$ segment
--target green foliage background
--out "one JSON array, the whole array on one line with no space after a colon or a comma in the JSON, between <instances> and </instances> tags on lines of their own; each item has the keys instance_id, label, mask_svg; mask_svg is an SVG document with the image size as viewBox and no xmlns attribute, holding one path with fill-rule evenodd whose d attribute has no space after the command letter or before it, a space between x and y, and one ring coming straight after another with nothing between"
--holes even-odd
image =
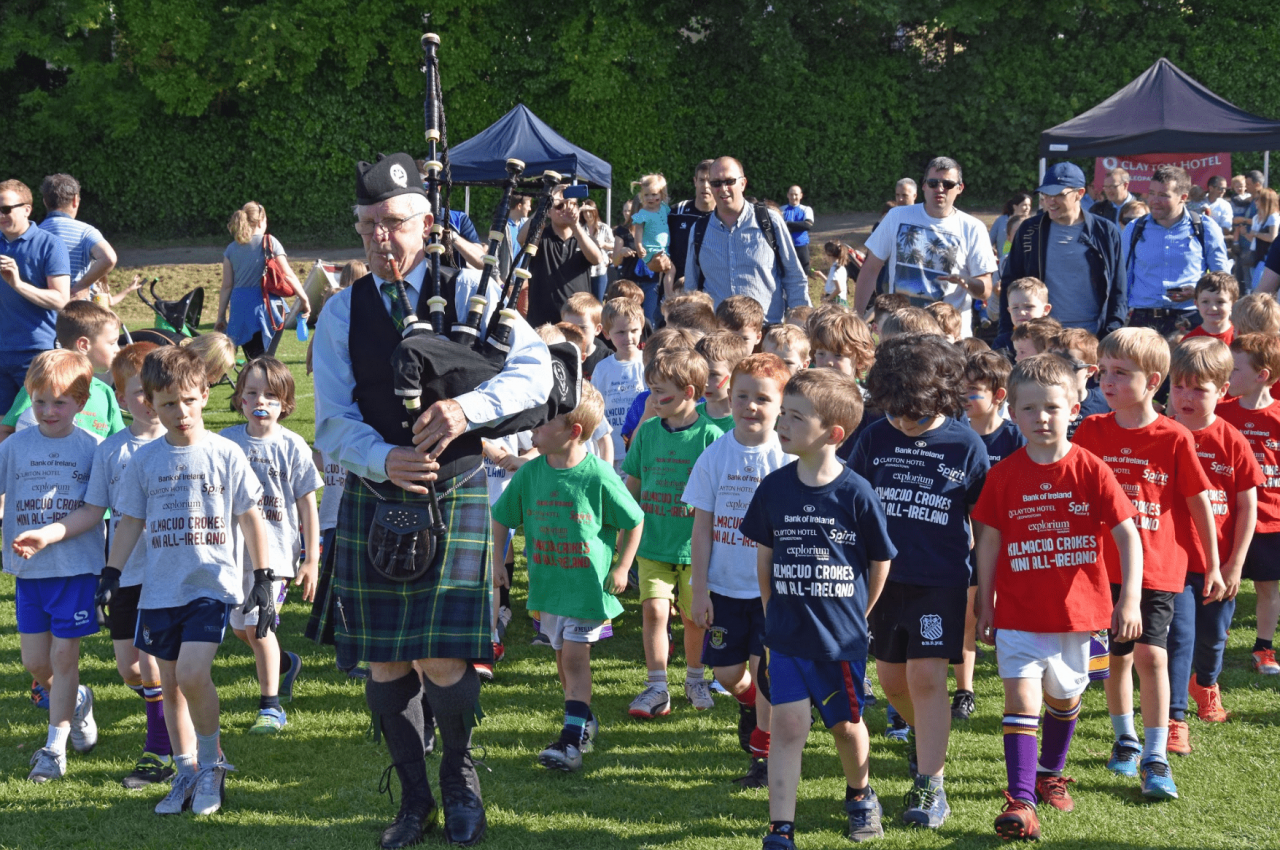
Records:
<instances>
[{"instance_id":1,"label":"green foliage background","mask_svg":"<svg viewBox=\"0 0 1280 850\"><path fill-rule=\"evenodd\" d=\"M0 6L0 129L0 177L16 176L34 187L48 172L69 171L83 183L88 219L112 234L159 240L221 235L229 213L250 198L263 202L283 237L324 239L349 230L353 160L400 148L422 153L420 32L438 31L450 140L462 142L522 101L563 135L613 163L617 206L641 172L664 171L676 197L687 195L692 165L706 156L727 153L743 159L756 194L778 198L796 181L820 209L875 208L902 174L916 175L932 153L948 153L964 163L969 201L1000 201L1013 189L1034 185L1038 133L1100 102L1163 55L1246 111L1280 116L1280 20L1264 6L1240 0L965 0L576 0L535 5L504 0L222 0L8 0ZM1260 155L1236 156L1237 169L1259 165Z\"/></svg>"}]
</instances>

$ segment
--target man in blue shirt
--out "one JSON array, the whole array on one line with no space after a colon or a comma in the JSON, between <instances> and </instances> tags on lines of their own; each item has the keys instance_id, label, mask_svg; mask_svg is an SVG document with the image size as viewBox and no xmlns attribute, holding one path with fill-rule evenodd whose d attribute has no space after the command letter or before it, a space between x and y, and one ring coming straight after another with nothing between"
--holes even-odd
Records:
<instances>
[{"instance_id":1,"label":"man in blue shirt","mask_svg":"<svg viewBox=\"0 0 1280 850\"><path fill-rule=\"evenodd\" d=\"M27 370L37 353L54 348L56 313L69 301L70 269L67 249L59 239L43 231L31 222L32 196L29 187L17 180L0 181L0 277L5 285L0 286L0 410L8 410L22 387Z\"/></svg>"},{"instance_id":2,"label":"man in blue shirt","mask_svg":"<svg viewBox=\"0 0 1280 850\"><path fill-rule=\"evenodd\" d=\"M815 223L813 208L802 204L803 194L801 187L793 184L787 191L788 204L780 209L786 222L802 268L807 274L811 267L810 246L810 231Z\"/></svg>"},{"instance_id":3,"label":"man in blue shirt","mask_svg":"<svg viewBox=\"0 0 1280 850\"><path fill-rule=\"evenodd\" d=\"M60 173L45 177L39 189L48 212L40 228L60 238L67 247L70 260L72 297L88 297L88 292L94 283L102 279L116 266L117 256L112 246L95 227L77 220L81 202L81 187L77 180L69 174Z\"/></svg>"},{"instance_id":4,"label":"man in blue shirt","mask_svg":"<svg viewBox=\"0 0 1280 850\"><path fill-rule=\"evenodd\" d=\"M1149 185L1147 203L1151 212L1129 223L1122 232L1121 256L1126 268L1130 309L1129 326L1153 328L1165 337L1180 326L1187 328L1198 326L1201 320L1194 304L1195 284L1204 272L1225 270L1227 257L1222 232L1218 226L1185 208L1191 182L1186 170L1172 165L1161 165L1155 170Z\"/></svg>"}]
</instances>

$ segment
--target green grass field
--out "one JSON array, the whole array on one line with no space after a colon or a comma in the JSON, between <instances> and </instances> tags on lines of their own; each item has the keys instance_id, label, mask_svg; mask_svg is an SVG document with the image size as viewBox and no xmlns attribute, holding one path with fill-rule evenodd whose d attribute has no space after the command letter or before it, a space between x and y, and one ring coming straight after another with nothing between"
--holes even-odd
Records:
<instances>
[{"instance_id":1,"label":"green grass field","mask_svg":"<svg viewBox=\"0 0 1280 850\"><path fill-rule=\"evenodd\" d=\"M90 755L69 754L67 779L41 786L26 783L29 758L44 742L46 715L27 700L30 678L22 668L13 612L14 579L0 576L0 844L2 848L124 850L140 848L372 848L396 809L375 790L387 760L385 748L368 742L363 687L334 670L332 650L305 642L301 635L309 607L294 599L282 608L281 644L301 655L305 665L283 734L267 740L246 734L258 707L252 654L230 635L214 666L223 709L223 747L238 771L228 776L226 808L212 818L158 817L151 812L164 789L128 793L118 783L140 753L144 727L141 701L119 681L106 633L84 640L81 680L95 688L100 743ZM767 793L731 784L747 767L735 735L736 709L730 698L718 697L716 709L699 715L679 698L671 716L647 723L630 719L625 710L644 682L638 600L629 592L612 638L596 649L594 709L602 724L599 744L578 774L551 773L536 765L536 753L557 736L564 708L551 650L528 645L533 632L524 612L524 558L520 558L506 658L481 696L486 717L474 735L490 771L480 771L490 827L485 847L525 850L580 848L757 848L767 819ZM1217 726L1190 720L1195 753L1173 763L1182 801L1153 805L1142 802L1136 781L1115 778L1103 769L1112 736L1101 689L1089 690L1068 766L1078 807L1073 814L1041 811L1045 841L1062 848L1273 848L1280 845L1274 790L1280 786L1280 677L1258 678L1248 667L1254 624L1253 588L1246 582L1221 681L1232 722ZM990 652L977 665L978 713L952 731L947 791L955 814L938 834L907 830L897 821L909 782L901 745L884 739L884 702L866 712L872 736L872 781L886 807L886 848L991 847L1000 844L990 827L1002 801L1001 689ZM842 776L830 737L818 726L806 748L797 820L800 848L847 848ZM289 333L280 351L298 380L299 410L286 424L309 440L313 435L311 383L301 366L303 346ZM214 390L205 421L214 430L239 421L228 409L228 389ZM150 318L125 313L133 327L150 324ZM684 663L678 658L671 673L677 689Z\"/></svg>"}]
</instances>

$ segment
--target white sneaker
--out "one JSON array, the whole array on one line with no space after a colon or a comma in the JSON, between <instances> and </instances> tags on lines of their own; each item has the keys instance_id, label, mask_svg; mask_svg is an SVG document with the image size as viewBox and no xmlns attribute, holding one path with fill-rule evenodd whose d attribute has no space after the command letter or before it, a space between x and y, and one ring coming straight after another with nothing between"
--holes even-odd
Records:
<instances>
[{"instance_id":1,"label":"white sneaker","mask_svg":"<svg viewBox=\"0 0 1280 850\"><path fill-rule=\"evenodd\" d=\"M155 807L155 814L166 815L180 814L190 806L196 783L196 774L179 772L173 778L169 792Z\"/></svg>"},{"instance_id":2,"label":"white sneaker","mask_svg":"<svg viewBox=\"0 0 1280 850\"><path fill-rule=\"evenodd\" d=\"M28 776L28 780L37 784L41 784L52 779L58 779L64 777L66 770L66 757L65 752L59 753L48 747L37 750L33 755L30 762L33 767Z\"/></svg>"},{"instance_id":3,"label":"white sneaker","mask_svg":"<svg viewBox=\"0 0 1280 850\"><path fill-rule=\"evenodd\" d=\"M649 686L632 702L629 708L629 714L634 717L646 719L651 719L656 716L666 715L670 713L670 696L668 691Z\"/></svg>"},{"instance_id":4,"label":"white sneaker","mask_svg":"<svg viewBox=\"0 0 1280 850\"><path fill-rule=\"evenodd\" d=\"M93 708L94 696L91 688L80 684L77 704L71 723L69 736L71 747L79 753L86 753L94 749L98 740L98 728L93 715Z\"/></svg>"},{"instance_id":5,"label":"white sneaker","mask_svg":"<svg viewBox=\"0 0 1280 850\"><path fill-rule=\"evenodd\" d=\"M685 694L696 710L701 711L709 710L714 707L714 701L707 681L704 679L696 681L685 681L684 688Z\"/></svg>"},{"instance_id":6,"label":"white sneaker","mask_svg":"<svg viewBox=\"0 0 1280 850\"><path fill-rule=\"evenodd\" d=\"M599 724L598 719L593 716L584 725L581 743L579 747L580 752L584 754L592 752L599 733Z\"/></svg>"},{"instance_id":7,"label":"white sneaker","mask_svg":"<svg viewBox=\"0 0 1280 850\"><path fill-rule=\"evenodd\" d=\"M195 775L194 792L191 799L191 808L196 815L209 815L218 811L225 799L225 778L226 772L235 768L223 760L207 767L200 767Z\"/></svg>"}]
</instances>

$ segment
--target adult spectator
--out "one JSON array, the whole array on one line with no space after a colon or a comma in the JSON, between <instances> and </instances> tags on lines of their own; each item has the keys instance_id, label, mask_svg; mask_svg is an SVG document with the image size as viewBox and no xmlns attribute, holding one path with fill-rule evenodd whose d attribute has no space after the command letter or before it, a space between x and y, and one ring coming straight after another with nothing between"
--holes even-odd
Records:
<instances>
[{"instance_id":1,"label":"adult spectator","mask_svg":"<svg viewBox=\"0 0 1280 850\"><path fill-rule=\"evenodd\" d=\"M728 156L715 159L709 174L709 184L715 200L715 213L698 222L691 234L685 268L685 288L705 289L716 306L732 295L748 295L764 307L766 323L782 322L785 310L802 305L810 305L807 280L781 214L745 201L745 190L748 183L740 161ZM767 223L761 221L757 212L766 209Z\"/></svg>"},{"instance_id":2,"label":"adult spectator","mask_svg":"<svg viewBox=\"0 0 1280 850\"><path fill-rule=\"evenodd\" d=\"M1265 265L1255 291L1261 293L1275 295L1280 287L1280 238L1273 241L1265 259Z\"/></svg>"},{"instance_id":3,"label":"adult spectator","mask_svg":"<svg viewBox=\"0 0 1280 850\"><path fill-rule=\"evenodd\" d=\"M71 175L59 173L45 177L39 189L48 214L39 227L61 239L67 247L70 261L71 298L89 297L92 286L107 275L117 264L117 256L112 246L96 228L77 220L81 202L81 186Z\"/></svg>"},{"instance_id":4,"label":"adult spectator","mask_svg":"<svg viewBox=\"0 0 1280 850\"><path fill-rule=\"evenodd\" d=\"M508 214L507 227L510 245L513 246L512 254L518 253L518 235L521 227L530 216L533 204L533 196L529 194L518 192L513 192Z\"/></svg>"},{"instance_id":5,"label":"adult spectator","mask_svg":"<svg viewBox=\"0 0 1280 850\"><path fill-rule=\"evenodd\" d=\"M1030 276L1040 278L1047 285L1053 317L1065 327L1083 328L1100 338L1124 325L1127 311L1120 247L1120 230L1111 222L1083 210L1080 202L1085 193L1085 175L1080 168L1068 161L1054 165L1046 174L1044 183L1036 190L1041 196L1041 211L1024 223L1015 234L1004 275L1010 281ZM1006 295L1003 291L1000 297L1000 330L993 347L1007 347L1013 329Z\"/></svg>"},{"instance_id":6,"label":"adult spectator","mask_svg":"<svg viewBox=\"0 0 1280 850\"><path fill-rule=\"evenodd\" d=\"M268 222L264 207L255 201L250 201L232 215L227 226L234 241L225 249L222 264L222 279L215 330L226 333L235 344L243 349L246 358L250 360L262 355L282 325L287 306L282 299L271 297L269 306L264 300L262 282L266 261L264 241L272 256L280 258L284 273L302 302L299 322L310 314L310 306L306 293L289 265L284 248L275 237L267 234Z\"/></svg>"},{"instance_id":7,"label":"adult spectator","mask_svg":"<svg viewBox=\"0 0 1280 850\"><path fill-rule=\"evenodd\" d=\"M600 262L592 267L591 272L592 291L597 300L603 302L608 280L609 259L614 247L615 239L613 232L601 218L599 209L594 201L588 198L582 202L579 214L580 222L600 250L602 255Z\"/></svg>"},{"instance_id":8,"label":"adult spectator","mask_svg":"<svg viewBox=\"0 0 1280 850\"><path fill-rule=\"evenodd\" d=\"M1146 202L1151 211L1126 225L1122 235L1121 254L1125 269L1130 310L1128 325L1153 328L1166 337L1180 325L1193 328L1201 323L1194 304L1194 286L1204 272L1225 270L1227 259L1222 233L1216 225L1206 226L1202 216L1185 209L1191 182L1184 168L1162 164L1155 171L1150 182Z\"/></svg>"},{"instance_id":9,"label":"adult spectator","mask_svg":"<svg viewBox=\"0 0 1280 850\"><path fill-rule=\"evenodd\" d=\"M1243 213L1233 216L1233 226L1236 232L1236 238L1239 248L1237 253L1238 259L1236 267L1237 277L1242 283L1242 291L1251 285L1254 265L1254 256L1251 246L1252 239L1245 235L1252 227L1254 218L1257 214L1257 201L1260 194L1266 187L1266 178L1262 172L1255 169L1244 174L1246 191L1250 201Z\"/></svg>"},{"instance_id":10,"label":"adult spectator","mask_svg":"<svg viewBox=\"0 0 1280 850\"><path fill-rule=\"evenodd\" d=\"M788 203L780 209L789 231L802 269L808 274L811 268L810 243L809 232L816 221L812 207L802 204L803 192L800 186L794 185L787 190Z\"/></svg>"},{"instance_id":11,"label":"adult spectator","mask_svg":"<svg viewBox=\"0 0 1280 850\"><path fill-rule=\"evenodd\" d=\"M1263 270L1265 259L1280 230L1280 205L1275 190L1265 188L1256 193L1254 206L1257 211L1243 236L1249 240L1253 266L1251 284L1256 286Z\"/></svg>"},{"instance_id":12,"label":"adult spectator","mask_svg":"<svg viewBox=\"0 0 1280 850\"><path fill-rule=\"evenodd\" d=\"M554 324L560 322L561 308L575 292L591 292L591 268L603 261L604 255L579 221L577 200L563 197L562 185L555 190L547 224L529 268L532 275L528 283L527 316L529 322L534 328L547 323ZM524 244L528 235L529 221L520 227L519 243Z\"/></svg>"},{"instance_id":13,"label":"adult spectator","mask_svg":"<svg viewBox=\"0 0 1280 850\"><path fill-rule=\"evenodd\" d=\"M69 301L70 265L67 249L61 240L31 223L32 193L24 183L13 179L0 182L0 273L5 285L0 287L0 410L8 411L22 387L27 371L36 355L55 346L55 314Z\"/></svg>"},{"instance_id":14,"label":"adult spectator","mask_svg":"<svg viewBox=\"0 0 1280 850\"><path fill-rule=\"evenodd\" d=\"M978 219L955 208L955 200L965 189L960 164L948 157L935 157L926 168L924 204L893 208L887 213L866 242L867 255L857 279L854 307L859 314L866 313L880 270L888 268L887 291L906 293L917 307L938 300L946 301L960 312L962 319L961 337L971 336L973 298L990 298L992 274L997 266L986 228Z\"/></svg>"},{"instance_id":15,"label":"adult spectator","mask_svg":"<svg viewBox=\"0 0 1280 850\"><path fill-rule=\"evenodd\" d=\"M993 223L989 231L992 246L998 256L1003 256L1005 243L1008 241L1007 226L1010 219L1018 217L1025 218L1031 216L1032 206L1032 199L1029 193L1019 191L1005 202L1001 214Z\"/></svg>"},{"instance_id":16,"label":"adult spectator","mask_svg":"<svg viewBox=\"0 0 1280 850\"><path fill-rule=\"evenodd\" d=\"M1230 234L1232 222L1234 216L1232 203L1225 197L1228 186L1226 178L1220 175L1215 175L1209 179L1203 212L1223 229L1224 238Z\"/></svg>"},{"instance_id":17,"label":"adult spectator","mask_svg":"<svg viewBox=\"0 0 1280 850\"><path fill-rule=\"evenodd\" d=\"M715 160L706 159L699 162L695 169L693 177L694 196L690 199L683 200L673 206L668 218L668 227L671 233L671 238L668 250L678 275L676 283L678 288L683 286L685 268L692 229L698 220L711 214L715 209L715 200L709 183L711 167Z\"/></svg>"},{"instance_id":18,"label":"adult spectator","mask_svg":"<svg viewBox=\"0 0 1280 850\"><path fill-rule=\"evenodd\" d=\"M1092 214L1105 218L1118 225L1120 212L1126 203L1138 199L1129 192L1130 176L1124 168L1115 168L1108 172L1104 178L1103 187L1104 199L1093 205L1090 210Z\"/></svg>"},{"instance_id":19,"label":"adult spectator","mask_svg":"<svg viewBox=\"0 0 1280 850\"><path fill-rule=\"evenodd\" d=\"M400 812L381 837L382 848L414 845L435 822L436 808L423 760L431 727L424 722L424 704L435 719L441 752L439 780L447 842L469 846L484 836L486 820L469 742L479 706L480 682L470 662L488 660L492 653L490 622L491 585L488 504L480 441L472 429L545 402L552 381L549 352L524 321L516 321L506 363L496 376L449 398L438 386L423 386L426 398L439 398L409 425L387 365L400 339L392 281L403 278L410 303L425 317L425 244L434 219L424 191L411 175L414 161L403 153L356 166L356 223L372 273L329 298L317 326L314 353L318 448L349 471L338 517L332 591L346 603L334 635L340 655L370 663L366 700L379 721L402 789ZM446 525L432 569L413 582L391 581L373 567L368 548L370 528L381 505L427 506L427 482L437 481L441 514ZM442 280L442 294L462 313L479 284L481 273L467 267ZM499 282L490 279L487 293L490 315L499 300Z\"/></svg>"},{"instance_id":20,"label":"adult spectator","mask_svg":"<svg viewBox=\"0 0 1280 850\"><path fill-rule=\"evenodd\" d=\"M894 206L910 206L916 203L918 191L917 185L913 179L909 177L903 177L895 185L895 191Z\"/></svg>"}]
</instances>

